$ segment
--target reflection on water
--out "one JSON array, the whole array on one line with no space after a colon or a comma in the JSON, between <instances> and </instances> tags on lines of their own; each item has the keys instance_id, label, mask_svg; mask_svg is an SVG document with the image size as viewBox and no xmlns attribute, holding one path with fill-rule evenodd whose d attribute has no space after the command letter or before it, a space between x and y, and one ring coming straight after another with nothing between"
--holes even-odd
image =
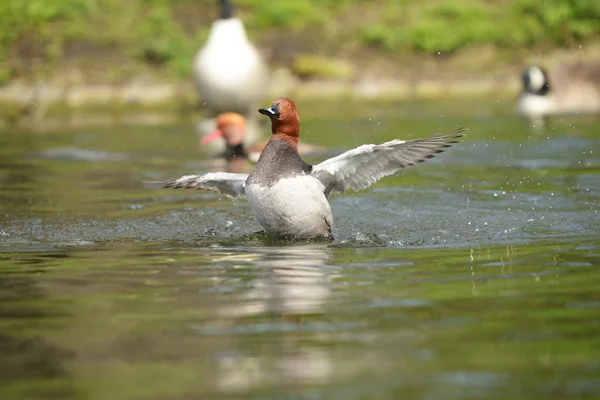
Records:
<instances>
[{"instance_id":1,"label":"reflection on water","mask_svg":"<svg viewBox=\"0 0 600 400\"><path fill-rule=\"evenodd\" d=\"M253 280L251 288L243 293L242 297L235 300L243 306L237 305L229 309L221 310L222 315L233 317L245 317L262 314L266 312L284 316L291 316L295 314L310 312L320 312L323 305L329 296L330 291L329 286L331 281L335 276L335 270L327 264L330 257L330 249L325 245L295 245L287 247L272 247L258 248L256 253L251 252L243 255L243 260L253 264L256 275ZM241 260L237 255L236 259Z\"/></svg>"},{"instance_id":2,"label":"reflection on water","mask_svg":"<svg viewBox=\"0 0 600 400\"><path fill-rule=\"evenodd\" d=\"M332 368L327 352L315 347L306 347L299 351L293 351L297 346L296 336L299 331L322 331L323 323L315 324L303 322L303 314L323 313L331 293L331 281L338 275L335 269L328 265L332 253L327 245L310 244L285 247L261 247L254 252L215 258L213 262L228 261L253 264L253 273L246 289L237 294L231 293L233 303L218 310L218 316L222 318L220 326L201 325L196 328L200 335L248 335L264 333L276 333L280 342L280 357L272 366L269 360L272 354L239 356L226 355L218 358L217 364L220 371L217 385L220 391L240 391L281 382L297 384L327 382ZM252 319L266 315L270 316L268 321ZM344 329L332 325L331 329Z\"/></svg>"},{"instance_id":3,"label":"reflection on water","mask_svg":"<svg viewBox=\"0 0 600 400\"><path fill-rule=\"evenodd\" d=\"M37 337L25 339L0 333L0 349L3 359L2 367L0 370L0 381L10 381L26 379L35 379L58 378L68 374L63 363L73 357L70 351L49 344L41 338Z\"/></svg>"},{"instance_id":4,"label":"reflection on water","mask_svg":"<svg viewBox=\"0 0 600 400\"><path fill-rule=\"evenodd\" d=\"M65 308L55 302L51 307L43 304L51 298L38 277L48 272L46 268L46 261L64 257L64 254L57 254L40 256L27 251L17 256L0 257L0 322L0 352L2 359L0 363L0 388L6 387L5 398L10 398L14 394L18 394L22 388L29 387L41 394L63 398L71 398L76 395L74 387L70 382L70 376L67 365L74 357L74 352L66 346L54 344L36 330L48 320L60 330L60 319L66 317Z\"/></svg>"},{"instance_id":5,"label":"reflection on water","mask_svg":"<svg viewBox=\"0 0 600 400\"><path fill-rule=\"evenodd\" d=\"M262 398L410 398L443 400L473 398L575 398L600 396L598 298L600 253L598 206L600 195L597 119L559 119L537 132L506 111L480 101L476 104L348 104L348 110L315 107L303 120L303 139L337 150L396 137L421 137L459 125L470 127L468 140L440 158L381 181L370 190L333 197L332 206L337 228L335 243L277 244L263 236L243 200L232 201L211 193L149 190L140 181L161 180L218 168L208 156L199 152L193 125L135 126L0 134L0 398L155 399L216 398L226 396Z\"/></svg>"}]
</instances>

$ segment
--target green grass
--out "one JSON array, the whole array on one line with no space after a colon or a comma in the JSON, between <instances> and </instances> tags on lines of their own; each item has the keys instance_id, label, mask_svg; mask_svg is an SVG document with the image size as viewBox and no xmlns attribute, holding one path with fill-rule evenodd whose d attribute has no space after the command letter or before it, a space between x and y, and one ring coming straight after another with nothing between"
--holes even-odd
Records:
<instances>
[{"instance_id":1,"label":"green grass","mask_svg":"<svg viewBox=\"0 0 600 400\"><path fill-rule=\"evenodd\" d=\"M397 21L402 20L400 15L390 15L378 22L360 29L358 37L363 44L374 45L389 50L410 49L427 53L451 53L466 46L490 44L505 48L531 47L538 45L564 46L584 41L594 37L600 33L600 3L587 0L526 0L503 2L487 2L471 0L439 3L427 2L404 1L405 8L399 12L412 17L403 20L404 24L398 26Z\"/></svg>"},{"instance_id":2,"label":"green grass","mask_svg":"<svg viewBox=\"0 0 600 400\"><path fill-rule=\"evenodd\" d=\"M273 47L273 43L286 43L292 51L360 59L365 51L377 50L382 54L451 54L463 48L490 44L502 50L518 50L524 47L564 47L583 43L600 35L600 2L589 0L525 0L491 1L461 0L450 2L411 0L304 0L282 1L260 0L234 0L237 14L243 18L252 39ZM155 68L175 78L189 76L192 56L206 37L212 20L219 14L214 0L0 0L0 83L21 75L32 65L31 60L46 67L58 66L68 60L95 54L102 65L102 54L109 53L121 61L135 64L136 68ZM279 48L273 48L274 63L288 64L291 57L279 56Z\"/></svg>"}]
</instances>

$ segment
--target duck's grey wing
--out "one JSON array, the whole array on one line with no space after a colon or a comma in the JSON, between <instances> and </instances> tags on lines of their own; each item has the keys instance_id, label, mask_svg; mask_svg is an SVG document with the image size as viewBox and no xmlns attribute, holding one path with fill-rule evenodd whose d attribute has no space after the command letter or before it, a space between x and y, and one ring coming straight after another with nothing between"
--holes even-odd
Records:
<instances>
[{"instance_id":1,"label":"duck's grey wing","mask_svg":"<svg viewBox=\"0 0 600 400\"><path fill-rule=\"evenodd\" d=\"M218 192L233 198L245 197L245 187L248 174L240 173L213 172L202 175L186 175L176 180L165 182L162 187L167 188L200 189Z\"/></svg>"},{"instance_id":2,"label":"duck's grey wing","mask_svg":"<svg viewBox=\"0 0 600 400\"><path fill-rule=\"evenodd\" d=\"M377 145L372 144L364 145L346 152L340 155L313 166L312 174L324 184L326 196L333 192L343 192L349 188L359 191L368 187L383 177L393 174L402 168L417 164L435 156L454 144L459 142L467 129L461 128L449 134L407 141L395 140Z\"/></svg>"}]
</instances>

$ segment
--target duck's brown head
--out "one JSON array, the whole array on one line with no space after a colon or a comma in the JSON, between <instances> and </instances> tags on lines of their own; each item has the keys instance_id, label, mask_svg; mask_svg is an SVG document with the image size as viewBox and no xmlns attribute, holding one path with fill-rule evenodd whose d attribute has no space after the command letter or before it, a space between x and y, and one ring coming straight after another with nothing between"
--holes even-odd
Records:
<instances>
[{"instance_id":1,"label":"duck's brown head","mask_svg":"<svg viewBox=\"0 0 600 400\"><path fill-rule=\"evenodd\" d=\"M282 136L286 138L297 145L300 132L300 121L297 109L295 104L289 97L281 97L276 99L269 108L262 108L257 111L262 114L268 116L271 120L272 133L275 135Z\"/></svg>"},{"instance_id":2,"label":"duck's brown head","mask_svg":"<svg viewBox=\"0 0 600 400\"><path fill-rule=\"evenodd\" d=\"M215 130L200 139L200 144L205 145L221 137L226 141L228 147L233 147L241 145L246 134L246 120L242 115L232 112L227 112L219 115L216 119L217 126Z\"/></svg>"}]
</instances>

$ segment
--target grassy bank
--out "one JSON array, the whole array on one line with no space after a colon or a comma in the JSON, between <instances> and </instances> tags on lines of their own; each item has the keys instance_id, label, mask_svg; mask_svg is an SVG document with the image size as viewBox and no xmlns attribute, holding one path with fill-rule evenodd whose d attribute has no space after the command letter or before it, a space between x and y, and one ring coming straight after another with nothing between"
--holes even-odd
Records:
<instances>
[{"instance_id":1,"label":"grassy bank","mask_svg":"<svg viewBox=\"0 0 600 400\"><path fill-rule=\"evenodd\" d=\"M413 69L424 62L436 63L462 54L473 59L469 68L481 70L522 59L524 53L530 51L542 52L557 48L573 48L600 36L600 2L588 0L493 0L487 1L459 0L451 2L412 0L311 0L278 1L268 0L234 0L237 15L244 20L249 34L265 51L273 65L287 66L300 75L312 70L311 61L322 62L323 57L346 60L357 71L394 76L404 69ZM21 78L40 80L65 79L64 70L74 69L67 79L74 82L119 82L141 74L159 75L160 79L176 80L189 77L193 55L206 37L211 21L219 14L214 0L0 0L0 84ZM464 69L457 67L449 72L458 75ZM61 78L53 78L56 71L61 71Z\"/></svg>"}]
</instances>

